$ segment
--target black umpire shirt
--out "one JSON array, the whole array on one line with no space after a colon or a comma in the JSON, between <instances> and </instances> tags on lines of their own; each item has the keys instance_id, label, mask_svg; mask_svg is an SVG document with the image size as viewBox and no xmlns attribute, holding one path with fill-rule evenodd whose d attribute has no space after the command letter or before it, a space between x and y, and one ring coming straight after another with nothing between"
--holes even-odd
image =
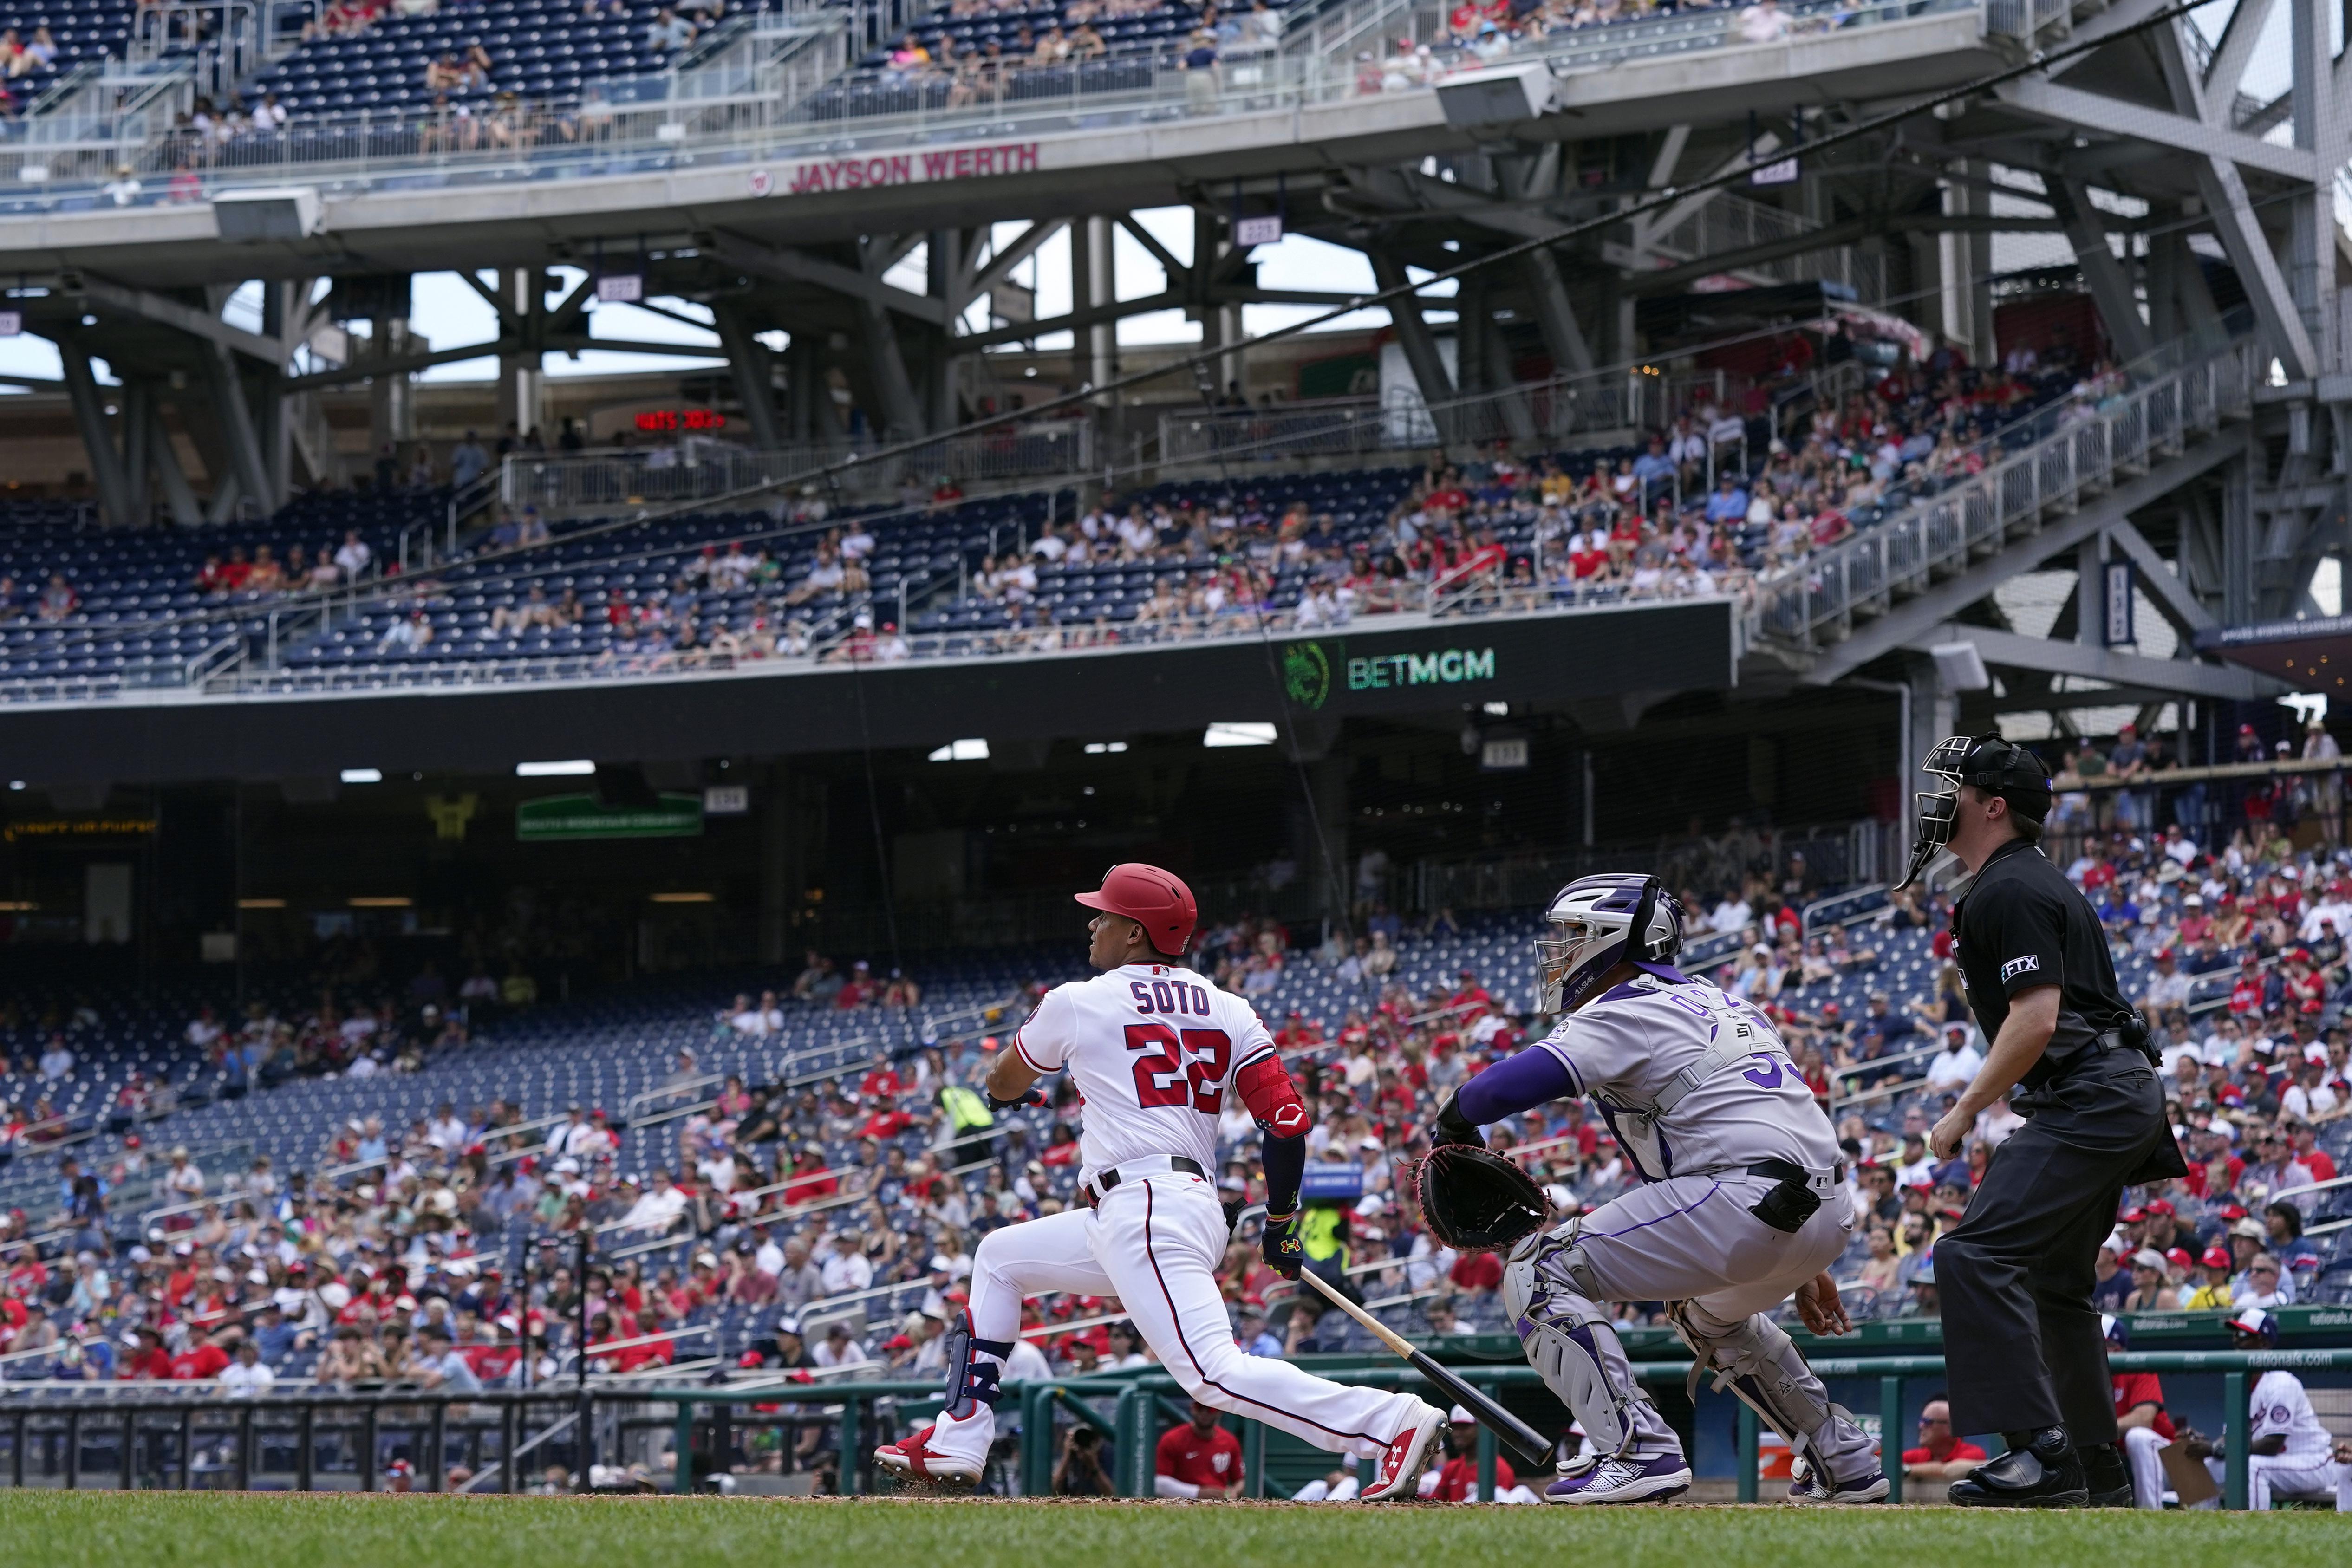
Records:
<instances>
[{"instance_id":1,"label":"black umpire shirt","mask_svg":"<svg viewBox=\"0 0 2352 1568\"><path fill-rule=\"evenodd\" d=\"M1962 983L1990 1048L2009 1015L2011 998L2026 990L2054 984L2061 988L2056 1028L2044 1052L2020 1082L2024 1091L2037 1090L2063 1074L2098 1035L2126 1024L2131 1014L2114 971L2105 934L2090 902L2035 846L2021 840L2011 840L1993 852L1954 911L1953 925Z\"/></svg>"}]
</instances>

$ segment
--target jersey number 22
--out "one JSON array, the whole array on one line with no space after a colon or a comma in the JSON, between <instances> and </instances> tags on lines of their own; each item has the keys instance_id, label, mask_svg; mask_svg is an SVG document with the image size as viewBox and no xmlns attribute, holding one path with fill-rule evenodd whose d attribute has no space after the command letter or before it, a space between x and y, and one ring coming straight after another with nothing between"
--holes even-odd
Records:
<instances>
[{"instance_id":1,"label":"jersey number 22","mask_svg":"<svg viewBox=\"0 0 2352 1568\"><path fill-rule=\"evenodd\" d=\"M1232 1045L1228 1035L1222 1030L1200 1029L1177 1030L1160 1023L1126 1025L1125 1042L1129 1051L1141 1053L1132 1064L1138 1102L1142 1108L1189 1107L1205 1115L1219 1115L1222 1110L1222 1082Z\"/></svg>"}]
</instances>

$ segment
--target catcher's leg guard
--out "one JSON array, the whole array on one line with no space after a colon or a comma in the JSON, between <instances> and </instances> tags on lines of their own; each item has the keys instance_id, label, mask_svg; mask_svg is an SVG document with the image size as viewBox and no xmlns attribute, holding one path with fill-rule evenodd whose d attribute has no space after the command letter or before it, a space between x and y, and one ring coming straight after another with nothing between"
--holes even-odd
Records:
<instances>
[{"instance_id":1,"label":"catcher's leg guard","mask_svg":"<svg viewBox=\"0 0 2352 1568\"><path fill-rule=\"evenodd\" d=\"M1877 1471L1872 1442L1843 1407L1830 1403L1823 1386L1787 1333L1761 1313L1734 1324L1724 1324L1692 1301L1668 1303L1668 1316L1695 1355L1689 1385L1695 1395L1702 1373L1713 1372L1717 1390L1733 1392L1789 1444L1794 1457L1836 1481L1849 1481Z\"/></svg>"},{"instance_id":2,"label":"catcher's leg guard","mask_svg":"<svg viewBox=\"0 0 2352 1568\"><path fill-rule=\"evenodd\" d=\"M1604 1454L1679 1452L1673 1431L1633 1379L1629 1364L1606 1312L1592 1300L1591 1281L1575 1249L1577 1221L1526 1239L1514 1249L1504 1270L1503 1298L1529 1363L1577 1419L1592 1443Z\"/></svg>"}]
</instances>

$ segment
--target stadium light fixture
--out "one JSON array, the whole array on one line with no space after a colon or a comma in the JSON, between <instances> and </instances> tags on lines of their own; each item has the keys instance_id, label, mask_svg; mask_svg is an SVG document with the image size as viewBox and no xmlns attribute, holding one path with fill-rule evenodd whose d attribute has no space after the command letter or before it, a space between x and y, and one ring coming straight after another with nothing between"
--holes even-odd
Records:
<instances>
[{"instance_id":1,"label":"stadium light fixture","mask_svg":"<svg viewBox=\"0 0 2352 1568\"><path fill-rule=\"evenodd\" d=\"M212 203L218 238L230 244L299 240L318 234L322 226L323 210L320 192L314 187L287 187L223 192Z\"/></svg>"},{"instance_id":2,"label":"stadium light fixture","mask_svg":"<svg viewBox=\"0 0 2352 1568\"><path fill-rule=\"evenodd\" d=\"M381 769L373 768L352 768L341 769L340 779L343 784L373 784L382 782L383 776Z\"/></svg>"},{"instance_id":3,"label":"stadium light fixture","mask_svg":"<svg viewBox=\"0 0 2352 1568\"><path fill-rule=\"evenodd\" d=\"M937 762L979 760L988 760L991 754L988 741L983 738L956 739L928 753L928 760Z\"/></svg>"},{"instance_id":4,"label":"stadium light fixture","mask_svg":"<svg viewBox=\"0 0 2352 1568\"><path fill-rule=\"evenodd\" d=\"M37 912L40 906L36 901L0 901L0 913L28 913Z\"/></svg>"},{"instance_id":5,"label":"stadium light fixture","mask_svg":"<svg viewBox=\"0 0 2352 1568\"><path fill-rule=\"evenodd\" d=\"M668 892L650 894L649 901L656 904L702 904L717 903L716 894L709 892Z\"/></svg>"},{"instance_id":6,"label":"stadium light fixture","mask_svg":"<svg viewBox=\"0 0 2352 1568\"><path fill-rule=\"evenodd\" d=\"M515 767L515 776L522 778L587 776L595 773L595 763L590 759L557 760L519 762Z\"/></svg>"},{"instance_id":7,"label":"stadium light fixture","mask_svg":"<svg viewBox=\"0 0 2352 1568\"><path fill-rule=\"evenodd\" d=\"M1272 746L1277 739L1277 728L1273 723L1224 723L1209 725L1203 736L1202 745L1207 747Z\"/></svg>"},{"instance_id":8,"label":"stadium light fixture","mask_svg":"<svg viewBox=\"0 0 2352 1568\"><path fill-rule=\"evenodd\" d=\"M404 896L354 896L347 900L348 906L353 908L413 908L414 899Z\"/></svg>"},{"instance_id":9,"label":"stadium light fixture","mask_svg":"<svg viewBox=\"0 0 2352 1568\"><path fill-rule=\"evenodd\" d=\"M1123 754L1129 749L1128 742L1120 741L1086 743L1084 749L1086 755Z\"/></svg>"},{"instance_id":10,"label":"stadium light fixture","mask_svg":"<svg viewBox=\"0 0 2352 1568\"><path fill-rule=\"evenodd\" d=\"M279 910L287 907L287 899L272 897L248 897L236 900L236 907L242 910Z\"/></svg>"}]
</instances>

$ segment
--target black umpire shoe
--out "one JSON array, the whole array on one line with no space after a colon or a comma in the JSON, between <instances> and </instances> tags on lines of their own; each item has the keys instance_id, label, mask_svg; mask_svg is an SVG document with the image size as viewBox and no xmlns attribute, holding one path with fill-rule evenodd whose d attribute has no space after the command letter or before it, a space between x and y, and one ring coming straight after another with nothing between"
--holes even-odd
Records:
<instances>
[{"instance_id":1,"label":"black umpire shoe","mask_svg":"<svg viewBox=\"0 0 2352 1568\"><path fill-rule=\"evenodd\" d=\"M2075 1451L2084 1472L2090 1507L2131 1509L2136 1506L2136 1491L2120 1449L2111 1443L2082 1446Z\"/></svg>"},{"instance_id":2,"label":"black umpire shoe","mask_svg":"<svg viewBox=\"0 0 2352 1568\"><path fill-rule=\"evenodd\" d=\"M2082 1463L2063 1427L2055 1426L2041 1429L2003 1434L2010 1450L1950 1485L1948 1499L1954 1506L2009 1508L2079 1508L2089 1504L2089 1488Z\"/></svg>"}]
</instances>

